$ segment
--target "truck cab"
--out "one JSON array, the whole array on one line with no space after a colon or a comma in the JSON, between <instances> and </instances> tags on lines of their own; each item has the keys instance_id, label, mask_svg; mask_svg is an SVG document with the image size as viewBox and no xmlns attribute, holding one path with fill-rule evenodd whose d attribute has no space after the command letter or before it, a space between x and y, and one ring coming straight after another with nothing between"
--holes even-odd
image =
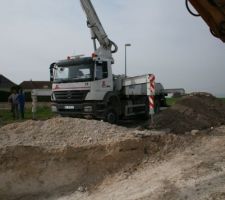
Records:
<instances>
[{"instance_id":1,"label":"truck cab","mask_svg":"<svg viewBox=\"0 0 225 200\"><path fill-rule=\"evenodd\" d=\"M103 60L96 57L87 57L75 56L52 64L50 67L50 71L52 84L52 100L54 103L54 109L59 113L64 116L91 115L95 117L99 117L103 115L104 109L104 101L103 101L106 96L106 94L113 91L113 79L110 59L105 59Z\"/></svg>"},{"instance_id":2,"label":"truck cab","mask_svg":"<svg viewBox=\"0 0 225 200\"><path fill-rule=\"evenodd\" d=\"M51 64L50 69L50 78L53 83L52 86L52 100L54 104L54 110L63 116L89 116L104 119L111 123L116 123L119 117L128 117L142 115L146 118L149 114L154 112L154 102L160 102L164 99L164 90L160 87L159 89L155 88L155 78L151 81L150 77L154 77L154 74L148 74L132 77L128 77L121 75L116 76L112 74L112 65L114 61L112 54L117 52L118 46L113 41L109 39L104 29L90 0L79 0L87 18L87 24L91 31L91 39L93 40L94 52L92 57L88 57L76 56ZM100 44L97 48L96 40ZM160 105L156 103L159 107Z\"/></svg>"}]
</instances>

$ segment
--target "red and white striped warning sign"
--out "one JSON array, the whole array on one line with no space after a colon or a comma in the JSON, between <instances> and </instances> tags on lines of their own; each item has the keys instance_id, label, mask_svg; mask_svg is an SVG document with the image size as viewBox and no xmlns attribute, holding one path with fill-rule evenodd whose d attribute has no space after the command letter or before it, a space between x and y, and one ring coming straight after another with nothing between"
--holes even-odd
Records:
<instances>
[{"instance_id":1,"label":"red and white striped warning sign","mask_svg":"<svg viewBox=\"0 0 225 200\"><path fill-rule=\"evenodd\" d=\"M155 76L152 74L150 74L149 77L150 89L149 102L150 114L154 114L154 105L155 107L154 102L155 88Z\"/></svg>"}]
</instances>

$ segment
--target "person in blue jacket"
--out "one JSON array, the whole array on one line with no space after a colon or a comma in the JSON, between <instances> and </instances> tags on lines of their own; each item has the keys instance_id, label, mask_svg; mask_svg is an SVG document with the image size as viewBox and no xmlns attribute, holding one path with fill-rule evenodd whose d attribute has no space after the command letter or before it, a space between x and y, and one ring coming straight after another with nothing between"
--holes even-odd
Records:
<instances>
[{"instance_id":1,"label":"person in blue jacket","mask_svg":"<svg viewBox=\"0 0 225 200\"><path fill-rule=\"evenodd\" d=\"M18 97L18 103L20 115L21 119L24 119L24 115L25 101L25 94L24 94L22 89L20 89L19 92L17 99Z\"/></svg>"}]
</instances>

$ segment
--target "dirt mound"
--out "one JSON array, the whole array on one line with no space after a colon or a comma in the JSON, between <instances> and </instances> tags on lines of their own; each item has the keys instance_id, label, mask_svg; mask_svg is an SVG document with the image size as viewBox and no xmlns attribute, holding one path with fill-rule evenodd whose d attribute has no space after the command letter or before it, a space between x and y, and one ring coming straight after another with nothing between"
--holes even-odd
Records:
<instances>
[{"instance_id":1,"label":"dirt mound","mask_svg":"<svg viewBox=\"0 0 225 200\"><path fill-rule=\"evenodd\" d=\"M167 134L163 131L139 130L126 128L98 121L91 120L64 118L56 118L45 121L30 121L12 124L0 128L0 199L9 200L38 200L109 199L131 199L135 200L144 199L155 199L159 200L170 199L188 199L195 200L208 198L209 199L223 199L224 195L225 159L224 153L225 147L225 126L216 128L210 132L210 136L204 135L181 135Z\"/></svg>"},{"instance_id":2,"label":"dirt mound","mask_svg":"<svg viewBox=\"0 0 225 200\"><path fill-rule=\"evenodd\" d=\"M187 138L170 134L165 134L161 132L139 131L109 124L104 122L91 120L64 118L55 118L45 121L28 121L21 123L11 124L0 128L0 199L41 199L64 194L79 190L86 191L90 191L107 177L113 175L121 170L132 171L147 157L157 160L161 160L172 151L177 148L183 148L187 142Z\"/></svg>"},{"instance_id":3,"label":"dirt mound","mask_svg":"<svg viewBox=\"0 0 225 200\"><path fill-rule=\"evenodd\" d=\"M67 118L55 118L45 121L32 121L10 124L0 128L0 199L11 200L31 200L50 200L63 199L67 200L78 199L108 199L108 195L114 199L189 199L200 199L206 195L210 199L223 197L225 170L224 144L225 138L225 125L209 131L210 137L203 133L195 136L185 135L168 134L164 131L140 130L113 125L101 121ZM156 127L162 129L169 128L177 134L195 129L202 129L225 123L225 106L223 102L210 95L197 94L180 99L177 104L155 117ZM192 193L196 196L188 196Z\"/></svg>"},{"instance_id":4,"label":"dirt mound","mask_svg":"<svg viewBox=\"0 0 225 200\"><path fill-rule=\"evenodd\" d=\"M99 143L113 142L129 136L127 128L117 126L106 123L102 121L79 119L67 118L62 118L58 117L44 121L35 121L29 120L22 123L17 123L9 124L5 126L0 129L0 141L2 146L23 145L32 145L48 147L63 146L82 146Z\"/></svg>"},{"instance_id":5,"label":"dirt mound","mask_svg":"<svg viewBox=\"0 0 225 200\"><path fill-rule=\"evenodd\" d=\"M225 124L225 104L222 100L218 99L211 95L206 93L196 93L186 96L177 101L175 105L164 111L163 111L154 117L154 125L151 125L150 128L163 129L169 129L171 132L179 134L192 131L193 130L200 130L218 126Z\"/></svg>"}]
</instances>

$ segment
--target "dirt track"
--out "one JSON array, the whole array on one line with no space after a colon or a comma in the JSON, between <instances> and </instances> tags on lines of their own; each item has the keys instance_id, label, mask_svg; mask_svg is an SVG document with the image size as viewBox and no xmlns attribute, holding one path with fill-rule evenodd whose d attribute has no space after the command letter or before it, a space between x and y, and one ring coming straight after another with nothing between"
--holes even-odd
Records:
<instances>
[{"instance_id":1,"label":"dirt track","mask_svg":"<svg viewBox=\"0 0 225 200\"><path fill-rule=\"evenodd\" d=\"M221 125L202 130L188 131L184 134L174 134L167 131L140 130L140 126L135 128L127 128L106 123L101 121L65 118L54 118L46 121L29 121L11 124L0 128L0 199L8 200L31 200L61 200L88 199L143 200L147 199L158 200L174 200L178 199L185 200L220 200L225 199L225 126ZM217 118L218 112L214 115L207 115L193 109L190 116L198 115L205 119L205 115L214 120L213 124L220 123L225 119ZM181 117L177 121L187 124L186 116L183 122ZM185 112L191 109L186 106ZM167 128L167 123L164 127L159 128Z\"/></svg>"}]
</instances>

